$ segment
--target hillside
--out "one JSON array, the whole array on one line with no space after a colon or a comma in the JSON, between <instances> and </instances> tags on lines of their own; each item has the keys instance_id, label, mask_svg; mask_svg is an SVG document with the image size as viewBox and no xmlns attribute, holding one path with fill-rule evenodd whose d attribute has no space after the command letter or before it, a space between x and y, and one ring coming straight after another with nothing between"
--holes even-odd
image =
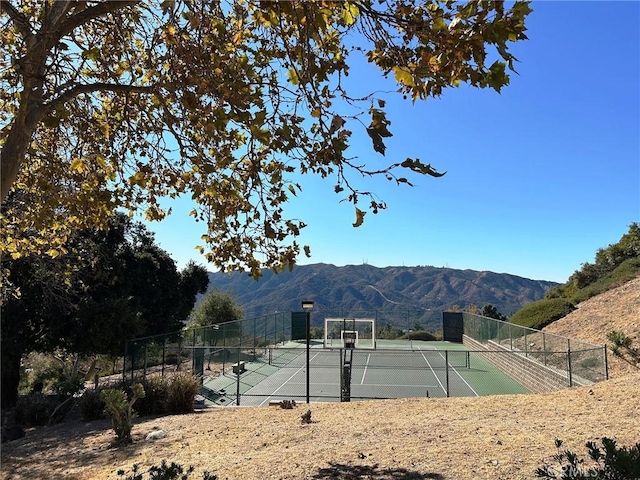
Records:
<instances>
[{"instance_id":1,"label":"hillside","mask_svg":"<svg viewBox=\"0 0 640 480\"><path fill-rule=\"evenodd\" d=\"M640 344L640 276L635 279L613 289L578 304L576 310L561 319L556 321L542 330L547 332L577 338L589 342L599 344L605 344L609 343L605 335L614 330L623 332L633 339L636 345ZM610 378L639 371L637 368L611 354L609 354L609 368Z\"/></svg>"},{"instance_id":2,"label":"hillside","mask_svg":"<svg viewBox=\"0 0 640 480\"><path fill-rule=\"evenodd\" d=\"M0 478L8 480L37 479L97 480L116 479L118 468L130 469L135 462L144 470L164 459L196 467L195 480L207 469L221 480L307 479L316 480L354 480L360 478L375 480L475 480L479 479L528 480L535 478L534 470L555 455L554 439L563 439L565 447L586 458L585 441L597 441L604 436L615 438L620 445L632 446L640 436L638 421L640 417L640 373L624 374L620 372L611 379L588 387L572 388L548 394L515 395L441 399L410 399L311 405L313 423L301 425L300 416L308 407L301 405L292 411L271 407L217 408L186 415L138 419L133 431L135 443L127 447L109 448L114 436L107 421L77 422L30 430L25 438L2 445ZM610 326L628 332L637 327L638 280L580 305L581 317L557 322L556 328L566 327L571 334L592 341L603 338ZM167 431L168 437L154 442L143 440L148 433L159 429ZM616 319L616 324L603 323L604 314Z\"/></svg>"},{"instance_id":3,"label":"hillside","mask_svg":"<svg viewBox=\"0 0 640 480\"><path fill-rule=\"evenodd\" d=\"M426 327L439 327L441 323L441 312L455 305L465 307L472 304L481 307L490 303L505 315L511 314L526 304L544 297L546 291L559 284L552 282L526 279L514 275L423 266L415 267L390 267L380 268L368 265L353 265L341 267L325 264L296 266L293 272L284 272L277 274L267 270L257 282L243 272L221 273L210 273L210 288L217 288L231 293L239 304L243 306L246 316L250 317L268 314L278 311L300 311L300 300L310 299L315 301L313 316L314 323L319 325L323 317L340 316L370 316L377 313L380 324L385 323L401 326L412 325L417 322Z\"/></svg>"}]
</instances>

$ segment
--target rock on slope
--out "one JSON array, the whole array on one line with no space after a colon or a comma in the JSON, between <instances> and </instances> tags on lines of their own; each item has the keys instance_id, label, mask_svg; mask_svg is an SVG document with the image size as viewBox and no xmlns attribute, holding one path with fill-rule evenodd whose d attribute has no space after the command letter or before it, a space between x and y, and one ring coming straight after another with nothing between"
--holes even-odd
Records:
<instances>
[{"instance_id":1,"label":"rock on slope","mask_svg":"<svg viewBox=\"0 0 640 480\"><path fill-rule=\"evenodd\" d=\"M544 331L575 338L592 343L603 344L609 344L606 337L608 333L615 330L623 332L632 338L635 345L640 345L640 277L611 290L580 303L575 311L546 327ZM609 352L609 377L618 377L629 373L638 372L638 368L616 357Z\"/></svg>"}]
</instances>

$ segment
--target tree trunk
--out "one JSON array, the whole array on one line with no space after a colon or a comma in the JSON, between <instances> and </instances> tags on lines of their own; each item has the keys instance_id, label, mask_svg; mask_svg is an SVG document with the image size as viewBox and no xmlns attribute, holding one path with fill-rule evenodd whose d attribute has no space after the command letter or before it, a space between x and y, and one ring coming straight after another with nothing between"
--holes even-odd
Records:
<instances>
[{"instance_id":1,"label":"tree trunk","mask_svg":"<svg viewBox=\"0 0 640 480\"><path fill-rule=\"evenodd\" d=\"M1 371L0 394L0 404L3 411L16 405L18 397L18 390L20 379L20 365L23 352L21 348L16 348L15 344L9 346L8 342L3 341L1 345L1 355L0 353L1 362L0 367Z\"/></svg>"}]
</instances>

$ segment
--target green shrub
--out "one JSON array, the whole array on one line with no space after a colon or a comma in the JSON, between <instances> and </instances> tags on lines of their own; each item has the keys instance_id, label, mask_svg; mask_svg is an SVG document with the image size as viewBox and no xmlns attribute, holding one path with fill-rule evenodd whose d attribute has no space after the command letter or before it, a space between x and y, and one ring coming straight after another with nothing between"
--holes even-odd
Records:
<instances>
[{"instance_id":1,"label":"green shrub","mask_svg":"<svg viewBox=\"0 0 640 480\"><path fill-rule=\"evenodd\" d=\"M511 323L531 328L540 329L556 320L562 318L575 310L575 306L571 302L566 299L560 298L545 299L547 298L530 303L514 314L510 319Z\"/></svg>"},{"instance_id":2,"label":"green shrub","mask_svg":"<svg viewBox=\"0 0 640 480\"><path fill-rule=\"evenodd\" d=\"M52 387L53 390L56 394L66 396L74 395L84 388L84 382L83 377L77 376L69 378L65 377L62 377L55 381Z\"/></svg>"},{"instance_id":3,"label":"green shrub","mask_svg":"<svg viewBox=\"0 0 640 480\"><path fill-rule=\"evenodd\" d=\"M403 339L412 340L435 341L436 337L432 334L423 330L418 331L413 331L406 334L399 338Z\"/></svg>"},{"instance_id":4,"label":"green shrub","mask_svg":"<svg viewBox=\"0 0 640 480\"><path fill-rule=\"evenodd\" d=\"M167 410L167 403L169 386L169 382L166 378L154 376L155 377L148 377L141 382L144 388L145 393L145 397L140 399L136 403L135 410L139 415L143 416L164 414Z\"/></svg>"},{"instance_id":5,"label":"green shrub","mask_svg":"<svg viewBox=\"0 0 640 480\"><path fill-rule=\"evenodd\" d=\"M612 331L607 334L607 338L611 343L611 350L613 354L625 360L633 365L640 364L640 349L632 345L634 340L623 332L619 331Z\"/></svg>"},{"instance_id":6,"label":"green shrub","mask_svg":"<svg viewBox=\"0 0 640 480\"><path fill-rule=\"evenodd\" d=\"M20 424L29 427L46 425L55 409L57 403L55 399L41 393L35 393L19 397L16 406L16 421Z\"/></svg>"},{"instance_id":7,"label":"green shrub","mask_svg":"<svg viewBox=\"0 0 640 480\"><path fill-rule=\"evenodd\" d=\"M195 398L199 391L199 379L191 374L182 373L175 376L170 379L168 387L168 392L166 405L167 413L172 414L192 413Z\"/></svg>"},{"instance_id":8,"label":"green shrub","mask_svg":"<svg viewBox=\"0 0 640 480\"><path fill-rule=\"evenodd\" d=\"M553 457L558 466L545 465L536 469L536 477L541 478L560 480L585 480L589 479L610 480L617 480L636 479L640 478L640 442L631 448L617 447L615 440L603 436L602 440L602 449L593 442L586 442L588 454L591 460L597 465L589 468L584 467L584 459L578 457L577 453L567 450L561 451L562 441L557 439L555 443L558 451Z\"/></svg>"},{"instance_id":9,"label":"green shrub","mask_svg":"<svg viewBox=\"0 0 640 480\"><path fill-rule=\"evenodd\" d=\"M193 465L185 470L181 465L174 462L167 464L166 460L162 460L161 464L158 467L157 465L151 466L147 472L149 474L148 479L151 480L187 480L194 469ZM125 477L126 472L122 469L117 472L119 478L123 480L144 480L144 474L139 471L139 465L134 464L131 473ZM217 476L205 471L202 476L203 480L217 480Z\"/></svg>"},{"instance_id":10,"label":"green shrub","mask_svg":"<svg viewBox=\"0 0 640 480\"><path fill-rule=\"evenodd\" d=\"M133 415L132 408L137 399L144 397L145 393L143 387L139 382L131 386L132 394L130 399L125 391L116 389L106 389L102 391L101 396L106 405L106 411L108 415L112 420L112 425L116 435L116 443L121 444L125 444L132 443L131 432L133 425Z\"/></svg>"},{"instance_id":11,"label":"green shrub","mask_svg":"<svg viewBox=\"0 0 640 480\"><path fill-rule=\"evenodd\" d=\"M78 405L82 419L88 421L98 420L104 418L106 405L104 401L101 397L101 389L87 389L78 400Z\"/></svg>"},{"instance_id":12,"label":"green shrub","mask_svg":"<svg viewBox=\"0 0 640 480\"><path fill-rule=\"evenodd\" d=\"M580 362L580 366L584 369L592 369L600 364L599 360L595 357L588 357Z\"/></svg>"}]
</instances>

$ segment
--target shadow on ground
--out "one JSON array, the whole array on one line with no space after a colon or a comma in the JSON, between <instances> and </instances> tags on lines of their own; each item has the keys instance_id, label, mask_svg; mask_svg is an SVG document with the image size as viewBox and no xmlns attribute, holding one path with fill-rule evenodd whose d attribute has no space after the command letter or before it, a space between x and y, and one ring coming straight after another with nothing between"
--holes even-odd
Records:
<instances>
[{"instance_id":1,"label":"shadow on ground","mask_svg":"<svg viewBox=\"0 0 640 480\"><path fill-rule=\"evenodd\" d=\"M335 463L331 463L329 467L319 469L317 473L310 478L314 480L356 480L365 478L372 480L444 480L445 477L437 473L423 473L402 468L379 468L377 464L371 465L355 465Z\"/></svg>"}]
</instances>

